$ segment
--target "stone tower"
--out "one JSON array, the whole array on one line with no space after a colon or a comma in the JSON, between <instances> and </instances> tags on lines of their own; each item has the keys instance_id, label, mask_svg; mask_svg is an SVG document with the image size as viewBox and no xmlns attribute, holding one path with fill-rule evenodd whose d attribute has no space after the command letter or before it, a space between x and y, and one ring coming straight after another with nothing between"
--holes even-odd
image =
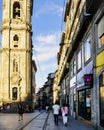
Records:
<instances>
[{"instance_id":1,"label":"stone tower","mask_svg":"<svg viewBox=\"0 0 104 130\"><path fill-rule=\"evenodd\" d=\"M32 31L31 20L32 12L33 0L3 0L2 28L2 65L1 84L1 88L2 102L7 103L20 102L18 101L25 102L31 102L31 80L32 82L31 74L31 70L32 50L32 38L31 40L32 35Z\"/></svg>"}]
</instances>

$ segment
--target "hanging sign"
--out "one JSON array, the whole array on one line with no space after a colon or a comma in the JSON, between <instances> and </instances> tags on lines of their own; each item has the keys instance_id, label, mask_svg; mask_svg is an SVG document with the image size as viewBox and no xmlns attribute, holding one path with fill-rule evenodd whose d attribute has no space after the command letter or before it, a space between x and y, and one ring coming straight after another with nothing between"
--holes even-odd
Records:
<instances>
[{"instance_id":1,"label":"hanging sign","mask_svg":"<svg viewBox=\"0 0 104 130\"><path fill-rule=\"evenodd\" d=\"M84 82L85 86L93 86L93 74L85 74L84 77Z\"/></svg>"}]
</instances>

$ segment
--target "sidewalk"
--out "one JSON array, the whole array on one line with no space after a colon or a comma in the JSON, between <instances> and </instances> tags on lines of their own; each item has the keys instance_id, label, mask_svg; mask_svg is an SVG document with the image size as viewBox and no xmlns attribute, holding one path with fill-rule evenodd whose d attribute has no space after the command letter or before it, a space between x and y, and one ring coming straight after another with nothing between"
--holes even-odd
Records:
<instances>
[{"instance_id":1,"label":"sidewalk","mask_svg":"<svg viewBox=\"0 0 104 130\"><path fill-rule=\"evenodd\" d=\"M24 113L24 120L22 121L18 121L18 113L16 114L10 114L4 113L0 113L0 130L19 130L25 126L37 116L41 113L38 111L33 112L35 113Z\"/></svg>"},{"instance_id":2,"label":"sidewalk","mask_svg":"<svg viewBox=\"0 0 104 130\"><path fill-rule=\"evenodd\" d=\"M92 126L84 124L83 122L77 120L72 118L73 117L69 117L68 127L67 125L67 127L63 125L62 120L61 116L60 118L59 116L59 125L58 126L54 124L53 114L51 112L50 114L46 125L46 129L44 130L95 130Z\"/></svg>"},{"instance_id":3,"label":"sidewalk","mask_svg":"<svg viewBox=\"0 0 104 130\"><path fill-rule=\"evenodd\" d=\"M44 112L40 115L40 116L30 122L23 130L43 130L44 126L45 123L48 115L48 113Z\"/></svg>"}]
</instances>

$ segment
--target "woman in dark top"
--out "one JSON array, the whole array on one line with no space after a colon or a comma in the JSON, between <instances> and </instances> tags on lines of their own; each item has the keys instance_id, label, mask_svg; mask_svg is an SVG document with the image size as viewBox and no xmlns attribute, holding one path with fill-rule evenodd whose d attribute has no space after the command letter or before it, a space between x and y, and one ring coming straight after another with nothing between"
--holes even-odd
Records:
<instances>
[{"instance_id":1,"label":"woman in dark top","mask_svg":"<svg viewBox=\"0 0 104 130\"><path fill-rule=\"evenodd\" d=\"M19 103L18 106L19 119L20 120L18 121L23 120L23 111L24 113L23 107L21 103Z\"/></svg>"}]
</instances>

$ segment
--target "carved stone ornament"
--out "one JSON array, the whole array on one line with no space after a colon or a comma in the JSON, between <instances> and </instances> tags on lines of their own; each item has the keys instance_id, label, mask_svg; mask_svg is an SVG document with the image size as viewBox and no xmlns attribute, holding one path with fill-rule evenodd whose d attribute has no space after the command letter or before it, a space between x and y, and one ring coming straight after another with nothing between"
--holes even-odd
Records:
<instances>
[{"instance_id":1,"label":"carved stone ornament","mask_svg":"<svg viewBox=\"0 0 104 130\"><path fill-rule=\"evenodd\" d=\"M19 80L19 73L14 73L13 75L12 73L11 79L11 83L14 84L18 84Z\"/></svg>"}]
</instances>

